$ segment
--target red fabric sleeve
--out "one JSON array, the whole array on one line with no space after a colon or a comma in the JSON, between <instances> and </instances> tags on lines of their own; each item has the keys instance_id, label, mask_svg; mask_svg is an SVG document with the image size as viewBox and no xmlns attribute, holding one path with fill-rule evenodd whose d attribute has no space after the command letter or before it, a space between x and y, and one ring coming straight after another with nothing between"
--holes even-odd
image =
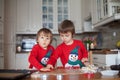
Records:
<instances>
[{"instance_id":1,"label":"red fabric sleeve","mask_svg":"<svg viewBox=\"0 0 120 80\"><path fill-rule=\"evenodd\" d=\"M33 47L33 48L28 59L30 63L30 65L33 65L36 69L40 70L43 66L40 64L36 58L38 54L37 50L38 52L37 47Z\"/></svg>"},{"instance_id":2,"label":"red fabric sleeve","mask_svg":"<svg viewBox=\"0 0 120 80\"><path fill-rule=\"evenodd\" d=\"M48 64L55 65L57 61L57 60L60 56L61 52L62 51L60 47L58 46L55 50L52 56L51 55L49 62L48 60Z\"/></svg>"}]
</instances>

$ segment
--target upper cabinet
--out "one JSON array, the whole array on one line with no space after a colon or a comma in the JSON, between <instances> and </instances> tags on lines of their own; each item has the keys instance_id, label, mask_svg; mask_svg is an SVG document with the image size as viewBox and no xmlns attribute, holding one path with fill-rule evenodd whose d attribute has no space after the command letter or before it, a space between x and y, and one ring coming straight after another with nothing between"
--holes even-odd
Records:
<instances>
[{"instance_id":1,"label":"upper cabinet","mask_svg":"<svg viewBox=\"0 0 120 80\"><path fill-rule=\"evenodd\" d=\"M82 12L82 15L83 21L88 20L91 18L91 0L81 0L82 5L81 3L82 7L81 5Z\"/></svg>"},{"instance_id":2,"label":"upper cabinet","mask_svg":"<svg viewBox=\"0 0 120 80\"><path fill-rule=\"evenodd\" d=\"M17 26L16 31L19 35L19 33L22 34L36 34L39 29L41 28L41 23L40 25L41 21L41 9L40 2L41 4L40 0L17 0Z\"/></svg>"},{"instance_id":3,"label":"upper cabinet","mask_svg":"<svg viewBox=\"0 0 120 80\"><path fill-rule=\"evenodd\" d=\"M58 33L58 27L61 22L66 19L69 19L73 21L75 25L76 29L77 34L78 33L81 33L82 28L81 23L81 0L73 0L75 1L71 0L17 0L17 25L16 32L18 33L22 33L23 35L23 33L27 34L29 33L36 34L36 33L39 29L43 27L51 29L51 30L54 34ZM76 5L72 4L75 3ZM77 9L78 8L80 9Z\"/></svg>"},{"instance_id":4,"label":"upper cabinet","mask_svg":"<svg viewBox=\"0 0 120 80\"><path fill-rule=\"evenodd\" d=\"M53 33L58 33L57 29L59 25L63 20L68 19L69 15L68 14L69 9L68 11L69 5L69 0L41 0L42 4L41 3L42 7L41 6L42 10L42 27L48 28L52 30Z\"/></svg>"},{"instance_id":5,"label":"upper cabinet","mask_svg":"<svg viewBox=\"0 0 120 80\"><path fill-rule=\"evenodd\" d=\"M4 43L4 21L3 23L4 16L3 18L4 10L4 0L0 0L0 69L3 69L4 67L4 45L3 47Z\"/></svg>"},{"instance_id":6,"label":"upper cabinet","mask_svg":"<svg viewBox=\"0 0 120 80\"><path fill-rule=\"evenodd\" d=\"M81 5L81 0L73 0L75 1L71 0L41 0L42 4L41 3L42 7L42 27L45 27L51 29L53 33L58 33L58 27L61 22L66 19L69 19L73 21L75 25L76 29L76 32L79 33L81 32L81 8L80 3ZM74 2L76 5L73 5ZM77 9L78 8L80 9Z\"/></svg>"},{"instance_id":7,"label":"upper cabinet","mask_svg":"<svg viewBox=\"0 0 120 80\"><path fill-rule=\"evenodd\" d=\"M0 22L2 22L4 18L4 0L0 0Z\"/></svg>"},{"instance_id":8,"label":"upper cabinet","mask_svg":"<svg viewBox=\"0 0 120 80\"><path fill-rule=\"evenodd\" d=\"M92 22L95 28L96 27L101 26L112 21L117 20L115 19L120 19L120 14L119 16L120 12L120 1L118 0L92 0Z\"/></svg>"},{"instance_id":9,"label":"upper cabinet","mask_svg":"<svg viewBox=\"0 0 120 80\"><path fill-rule=\"evenodd\" d=\"M83 28L82 23L82 8L81 10L82 5L81 7L82 2L81 1L83 0L67 0L70 1L69 5L70 3L69 7L68 11L69 9L69 19L73 21L75 26L75 29L76 33L82 33L82 26Z\"/></svg>"},{"instance_id":10,"label":"upper cabinet","mask_svg":"<svg viewBox=\"0 0 120 80\"><path fill-rule=\"evenodd\" d=\"M80 0L82 1L81 4L82 2L81 6L82 4L81 10L82 8L81 13L82 11L82 17L81 15L82 19L83 33L90 32L96 32L95 28L94 30L93 28L92 21L92 8L93 10L92 3L93 5L92 0Z\"/></svg>"}]
</instances>

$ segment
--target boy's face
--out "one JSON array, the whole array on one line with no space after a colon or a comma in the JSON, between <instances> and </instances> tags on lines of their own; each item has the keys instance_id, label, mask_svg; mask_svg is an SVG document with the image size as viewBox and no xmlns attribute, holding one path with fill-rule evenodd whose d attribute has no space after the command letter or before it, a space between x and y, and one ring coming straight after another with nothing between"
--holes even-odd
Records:
<instances>
[{"instance_id":1,"label":"boy's face","mask_svg":"<svg viewBox=\"0 0 120 80\"><path fill-rule=\"evenodd\" d=\"M41 32L38 38L38 43L42 48L47 49L47 46L50 44L51 40L50 34L46 35L42 32L42 34Z\"/></svg>"},{"instance_id":2,"label":"boy's face","mask_svg":"<svg viewBox=\"0 0 120 80\"><path fill-rule=\"evenodd\" d=\"M60 33L60 37L65 44L67 45L72 44L73 41L72 34L71 32L67 32L65 33Z\"/></svg>"}]
</instances>

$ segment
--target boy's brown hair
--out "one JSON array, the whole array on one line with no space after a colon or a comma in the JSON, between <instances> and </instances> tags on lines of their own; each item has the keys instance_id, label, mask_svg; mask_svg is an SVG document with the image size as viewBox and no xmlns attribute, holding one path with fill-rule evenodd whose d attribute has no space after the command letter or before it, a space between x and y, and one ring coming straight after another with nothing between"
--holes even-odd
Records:
<instances>
[{"instance_id":1,"label":"boy's brown hair","mask_svg":"<svg viewBox=\"0 0 120 80\"><path fill-rule=\"evenodd\" d=\"M70 20L64 20L60 25L58 28L58 32L60 33L64 33L71 32L73 36L74 33L75 35L75 27L72 21Z\"/></svg>"},{"instance_id":2,"label":"boy's brown hair","mask_svg":"<svg viewBox=\"0 0 120 80\"><path fill-rule=\"evenodd\" d=\"M50 36L51 40L52 43L52 35L53 37L51 30L50 30L46 28L42 28L37 32L36 39L37 41L41 33L45 34L43 35L46 36Z\"/></svg>"}]
</instances>

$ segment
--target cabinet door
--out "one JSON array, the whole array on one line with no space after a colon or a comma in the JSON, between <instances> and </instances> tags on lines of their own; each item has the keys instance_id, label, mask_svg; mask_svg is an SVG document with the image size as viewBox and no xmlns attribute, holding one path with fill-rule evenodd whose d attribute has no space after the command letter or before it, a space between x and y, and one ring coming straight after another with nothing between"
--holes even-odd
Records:
<instances>
[{"instance_id":1,"label":"cabinet door","mask_svg":"<svg viewBox=\"0 0 120 80\"><path fill-rule=\"evenodd\" d=\"M93 63L97 63L95 62L100 63L106 64L105 63L106 59L106 55L102 54L93 54Z\"/></svg>"},{"instance_id":2,"label":"cabinet door","mask_svg":"<svg viewBox=\"0 0 120 80\"><path fill-rule=\"evenodd\" d=\"M83 17L83 20L88 20L90 18L91 14L91 0L81 0L81 4L82 6L81 7L82 11L81 9L82 13L81 11L82 15L81 17Z\"/></svg>"},{"instance_id":3,"label":"cabinet door","mask_svg":"<svg viewBox=\"0 0 120 80\"><path fill-rule=\"evenodd\" d=\"M41 18L42 20L41 15L41 1L39 0L28 0L30 1L30 5L29 14L30 14L29 19L29 25L30 23L29 29L31 33L35 33L36 34L39 29L42 28L41 23Z\"/></svg>"},{"instance_id":4,"label":"cabinet door","mask_svg":"<svg viewBox=\"0 0 120 80\"><path fill-rule=\"evenodd\" d=\"M81 0L70 0L69 12L70 18L69 19L73 21L75 26L76 33L81 33L82 31L82 22L81 9Z\"/></svg>"},{"instance_id":5,"label":"cabinet door","mask_svg":"<svg viewBox=\"0 0 120 80\"><path fill-rule=\"evenodd\" d=\"M3 69L4 67L4 57L3 50L4 52L3 43L4 45L3 38L4 40L3 35L4 37L3 30L3 24L4 23L0 22L0 69Z\"/></svg>"},{"instance_id":6,"label":"cabinet door","mask_svg":"<svg viewBox=\"0 0 120 80\"><path fill-rule=\"evenodd\" d=\"M5 64L4 63L5 67L5 68L10 69L15 69L15 44L13 45L9 44L11 45L8 44L5 44L4 47L4 54L5 52L4 56L4 60Z\"/></svg>"},{"instance_id":7,"label":"cabinet door","mask_svg":"<svg viewBox=\"0 0 120 80\"><path fill-rule=\"evenodd\" d=\"M97 65L98 66L102 66L100 65L105 66L116 65L116 60L117 54L93 54L93 64Z\"/></svg>"},{"instance_id":8,"label":"cabinet door","mask_svg":"<svg viewBox=\"0 0 120 80\"><path fill-rule=\"evenodd\" d=\"M4 17L4 0L0 0L0 22L3 21Z\"/></svg>"},{"instance_id":9,"label":"cabinet door","mask_svg":"<svg viewBox=\"0 0 120 80\"><path fill-rule=\"evenodd\" d=\"M29 32L30 31L29 28L29 0L17 0L17 27L16 29L17 33L21 32L19 33L24 32Z\"/></svg>"},{"instance_id":10,"label":"cabinet door","mask_svg":"<svg viewBox=\"0 0 120 80\"><path fill-rule=\"evenodd\" d=\"M20 53L21 54L16 54L16 69L28 69L29 67L28 58L28 54Z\"/></svg>"},{"instance_id":11,"label":"cabinet door","mask_svg":"<svg viewBox=\"0 0 120 80\"><path fill-rule=\"evenodd\" d=\"M0 55L0 69L4 69L4 57L1 57Z\"/></svg>"},{"instance_id":12,"label":"cabinet door","mask_svg":"<svg viewBox=\"0 0 120 80\"><path fill-rule=\"evenodd\" d=\"M4 45L3 40L4 39L3 36L4 36L3 31L3 24L4 23L0 22L0 56L3 57L4 56L3 51L4 47L3 49L3 43Z\"/></svg>"},{"instance_id":13,"label":"cabinet door","mask_svg":"<svg viewBox=\"0 0 120 80\"><path fill-rule=\"evenodd\" d=\"M117 58L117 54L107 54L106 57L106 64L107 66L116 65L117 61L116 62Z\"/></svg>"},{"instance_id":14,"label":"cabinet door","mask_svg":"<svg viewBox=\"0 0 120 80\"><path fill-rule=\"evenodd\" d=\"M93 25L96 24L98 21L98 14L99 10L97 13L97 0L92 0L91 5L92 9L91 10L92 19L92 23ZM100 16L102 14L99 14L99 18ZM99 2L98 1L98 3L99 3ZM94 27L95 26L93 26L93 27Z\"/></svg>"},{"instance_id":15,"label":"cabinet door","mask_svg":"<svg viewBox=\"0 0 120 80\"><path fill-rule=\"evenodd\" d=\"M58 27L58 26L63 20L68 19L68 9L69 1L71 0L41 0L42 4L42 27L48 28L52 30L53 33L58 33L58 29L57 31Z\"/></svg>"}]
</instances>

